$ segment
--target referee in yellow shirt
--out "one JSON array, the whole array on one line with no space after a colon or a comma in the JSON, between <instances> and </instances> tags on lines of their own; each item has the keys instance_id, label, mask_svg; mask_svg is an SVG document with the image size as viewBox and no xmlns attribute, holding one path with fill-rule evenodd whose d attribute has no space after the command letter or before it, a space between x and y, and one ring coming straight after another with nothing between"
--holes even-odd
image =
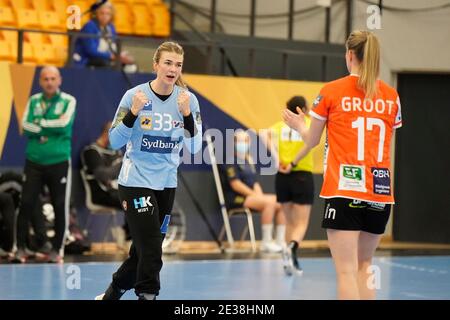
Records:
<instances>
[{"instance_id":1,"label":"referee in yellow shirt","mask_svg":"<svg viewBox=\"0 0 450 320\"><path fill-rule=\"evenodd\" d=\"M299 246L305 235L308 226L310 213L314 198L314 187L312 171L313 167L313 158L309 148L304 142L300 134L296 131L288 127L282 120L271 127L269 135L269 145L272 151L272 155L277 156L278 164L278 172L276 176L275 185L277 201L281 203L286 217L286 240L288 244L283 253L283 261L284 269L287 275L298 274L302 274L302 269L297 258L297 251ZM305 98L301 96L294 96L287 103L287 108L296 114L296 107L300 107L306 115L305 119L308 126L310 125L310 121L307 104Z\"/></svg>"}]
</instances>

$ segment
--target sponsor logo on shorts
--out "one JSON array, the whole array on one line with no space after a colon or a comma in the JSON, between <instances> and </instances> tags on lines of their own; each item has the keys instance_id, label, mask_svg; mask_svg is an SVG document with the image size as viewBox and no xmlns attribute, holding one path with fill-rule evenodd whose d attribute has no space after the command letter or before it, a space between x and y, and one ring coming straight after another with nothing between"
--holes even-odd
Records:
<instances>
[{"instance_id":1,"label":"sponsor logo on shorts","mask_svg":"<svg viewBox=\"0 0 450 320\"><path fill-rule=\"evenodd\" d=\"M373 177L373 192L376 194L386 195L390 195L391 193L390 180L390 173L389 169L385 168L371 168L371 172Z\"/></svg>"},{"instance_id":2,"label":"sponsor logo on shorts","mask_svg":"<svg viewBox=\"0 0 450 320\"><path fill-rule=\"evenodd\" d=\"M154 208L150 200L151 200L151 196L146 196L148 197L142 197L134 199L133 200L134 204L134 208L138 210L136 211L140 213L146 212L150 212L152 215Z\"/></svg>"},{"instance_id":3,"label":"sponsor logo on shorts","mask_svg":"<svg viewBox=\"0 0 450 320\"><path fill-rule=\"evenodd\" d=\"M350 204L349 202L349 207L352 208L366 208L366 204L364 203L360 200L353 200Z\"/></svg>"},{"instance_id":4,"label":"sponsor logo on shorts","mask_svg":"<svg viewBox=\"0 0 450 320\"><path fill-rule=\"evenodd\" d=\"M326 208L325 213L324 219L330 219L335 220L336 213L336 209L330 207L330 204L328 204Z\"/></svg>"},{"instance_id":5,"label":"sponsor logo on shorts","mask_svg":"<svg viewBox=\"0 0 450 320\"><path fill-rule=\"evenodd\" d=\"M377 211L384 211L386 207L386 204L384 203L371 202L367 202L368 208L369 209Z\"/></svg>"},{"instance_id":6,"label":"sponsor logo on shorts","mask_svg":"<svg viewBox=\"0 0 450 320\"><path fill-rule=\"evenodd\" d=\"M122 201L122 206L125 211L127 211L127 203L124 199L124 201Z\"/></svg>"}]
</instances>

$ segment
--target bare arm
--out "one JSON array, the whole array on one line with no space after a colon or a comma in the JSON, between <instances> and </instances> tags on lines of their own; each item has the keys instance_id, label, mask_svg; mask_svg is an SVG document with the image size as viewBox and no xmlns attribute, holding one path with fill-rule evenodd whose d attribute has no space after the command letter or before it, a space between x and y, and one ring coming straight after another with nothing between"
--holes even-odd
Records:
<instances>
[{"instance_id":1,"label":"bare arm","mask_svg":"<svg viewBox=\"0 0 450 320\"><path fill-rule=\"evenodd\" d=\"M301 109L297 107L298 114L296 114L287 109L283 110L283 119L286 124L293 129L299 132L303 138L306 144L311 148L313 148L319 144L322 133L325 127L326 121L320 120L312 117L310 128L308 129L304 118L305 116Z\"/></svg>"},{"instance_id":2,"label":"bare arm","mask_svg":"<svg viewBox=\"0 0 450 320\"><path fill-rule=\"evenodd\" d=\"M298 153L292 162L295 164L296 164L304 158L309 152L312 148L307 144L305 144L301 150Z\"/></svg>"}]
</instances>

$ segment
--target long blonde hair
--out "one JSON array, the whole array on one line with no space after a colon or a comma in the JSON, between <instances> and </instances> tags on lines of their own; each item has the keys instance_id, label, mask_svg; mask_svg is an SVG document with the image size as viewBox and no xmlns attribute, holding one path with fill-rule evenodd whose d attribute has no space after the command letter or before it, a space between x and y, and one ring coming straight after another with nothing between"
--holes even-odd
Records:
<instances>
[{"instance_id":1,"label":"long blonde hair","mask_svg":"<svg viewBox=\"0 0 450 320\"><path fill-rule=\"evenodd\" d=\"M377 85L377 80L380 70L380 46L377 37L372 33L368 31L361 31L353 31L349 36L346 42L346 46L347 50L353 50L360 64L359 69L359 76L358 85L364 92L367 98L372 98L376 95L378 90Z\"/></svg>"},{"instance_id":2,"label":"long blonde hair","mask_svg":"<svg viewBox=\"0 0 450 320\"><path fill-rule=\"evenodd\" d=\"M162 53L163 52L170 52L178 54L184 56L184 51L182 47L182 46L175 42L171 42L169 41L161 44L157 49L154 54L153 58L153 62L157 64L159 63ZM179 87L187 88L187 86L180 75L176 81L176 85L181 86Z\"/></svg>"}]
</instances>

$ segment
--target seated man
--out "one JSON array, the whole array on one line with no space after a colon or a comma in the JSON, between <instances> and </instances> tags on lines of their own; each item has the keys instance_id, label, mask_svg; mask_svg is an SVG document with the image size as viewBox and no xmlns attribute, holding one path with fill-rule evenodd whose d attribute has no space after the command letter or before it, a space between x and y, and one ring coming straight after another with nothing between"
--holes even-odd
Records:
<instances>
[{"instance_id":1,"label":"seated man","mask_svg":"<svg viewBox=\"0 0 450 320\"><path fill-rule=\"evenodd\" d=\"M276 200L276 195L264 193L260 184L256 181L257 177L255 169L250 160L248 152L250 143L250 138L246 132L242 130L238 130L235 134L235 158L232 164L226 164L222 169L226 178L226 183L224 183L224 190L226 202L229 209L240 207L244 207L261 212L262 236L261 251L266 252L281 252L285 243L285 220L281 205ZM276 233L276 242L273 241L273 222L274 216L277 224Z\"/></svg>"},{"instance_id":2,"label":"seated man","mask_svg":"<svg viewBox=\"0 0 450 320\"><path fill-rule=\"evenodd\" d=\"M81 156L86 174L95 176L95 180L88 180L92 195L92 202L95 204L108 207L113 207L122 210L121 204L119 198L117 180L120 170L123 156L121 150L113 150L109 148L109 139L108 132L111 126L111 122L107 122L104 126L101 134L96 141L84 148Z\"/></svg>"}]
</instances>

